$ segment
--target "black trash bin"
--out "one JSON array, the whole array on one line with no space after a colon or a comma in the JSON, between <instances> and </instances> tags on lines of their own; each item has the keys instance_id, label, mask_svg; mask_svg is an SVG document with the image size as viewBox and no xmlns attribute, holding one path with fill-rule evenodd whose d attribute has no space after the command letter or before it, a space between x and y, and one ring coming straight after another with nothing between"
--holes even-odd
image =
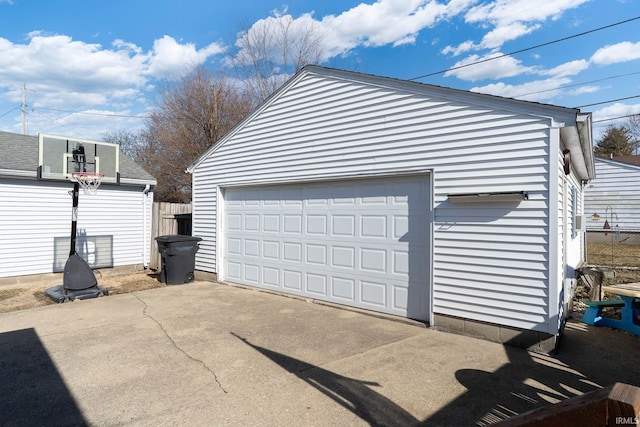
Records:
<instances>
[{"instance_id":1,"label":"black trash bin","mask_svg":"<svg viewBox=\"0 0 640 427\"><path fill-rule=\"evenodd\" d=\"M190 282L194 280L195 260L195 255L198 249L198 242L203 239L197 237L181 235L165 235L156 237L159 252L161 256L161 266L160 281L167 284L181 284Z\"/></svg>"}]
</instances>

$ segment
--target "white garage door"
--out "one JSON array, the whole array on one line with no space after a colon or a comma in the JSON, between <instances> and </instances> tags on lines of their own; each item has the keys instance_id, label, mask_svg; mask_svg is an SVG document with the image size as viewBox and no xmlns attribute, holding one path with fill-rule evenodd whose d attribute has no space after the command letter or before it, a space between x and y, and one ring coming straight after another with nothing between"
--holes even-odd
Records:
<instances>
[{"instance_id":1,"label":"white garage door","mask_svg":"<svg viewBox=\"0 0 640 427\"><path fill-rule=\"evenodd\" d=\"M430 276L430 238L431 222L429 180L426 175L417 176L288 185L230 188L224 190L223 239L223 279L229 281L376 311L425 320L429 320Z\"/></svg>"}]
</instances>

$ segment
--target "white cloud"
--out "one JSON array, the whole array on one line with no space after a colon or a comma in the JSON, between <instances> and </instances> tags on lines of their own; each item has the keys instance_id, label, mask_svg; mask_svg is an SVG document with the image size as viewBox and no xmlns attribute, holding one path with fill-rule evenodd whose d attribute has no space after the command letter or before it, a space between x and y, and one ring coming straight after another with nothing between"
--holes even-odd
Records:
<instances>
[{"instance_id":1,"label":"white cloud","mask_svg":"<svg viewBox=\"0 0 640 427\"><path fill-rule=\"evenodd\" d=\"M257 21L247 30L248 35L265 33L270 28L278 28L288 21L292 32L313 26L322 36L324 57L323 61L347 53L358 46L373 47L388 45L396 46L414 43L420 31L433 26L439 21L460 14L478 0L452 0L446 3L433 0L379 0L372 4L362 3L338 15L328 15L319 20L315 19L312 13L307 13L295 18L283 11L275 11L272 16ZM279 49L273 45L274 57ZM239 37L247 37L246 33Z\"/></svg>"},{"instance_id":2,"label":"white cloud","mask_svg":"<svg viewBox=\"0 0 640 427\"><path fill-rule=\"evenodd\" d=\"M322 25L326 30L335 33L335 45L348 49L360 44L367 46L381 46L389 44L395 45L414 42L418 32L426 27L432 26L438 19L447 15L448 9L446 5L434 1L430 2L416 0L400 1L380 0L373 4L361 4L337 16L329 15L322 19Z\"/></svg>"},{"instance_id":3,"label":"white cloud","mask_svg":"<svg viewBox=\"0 0 640 427\"><path fill-rule=\"evenodd\" d=\"M609 119L626 116L636 114L640 114L640 104L631 104L615 103L613 104L593 112L593 117L594 121L601 120Z\"/></svg>"},{"instance_id":4,"label":"white cloud","mask_svg":"<svg viewBox=\"0 0 640 427\"><path fill-rule=\"evenodd\" d=\"M471 81L476 81L489 78L496 79L516 76L521 74L535 72L534 68L522 66L520 61L512 57L508 56L499 57L503 54L499 52L495 52L484 56L471 55L464 59L455 63L451 69L445 73L445 77L454 76L462 80ZM457 69L454 68L461 67Z\"/></svg>"},{"instance_id":5,"label":"white cloud","mask_svg":"<svg viewBox=\"0 0 640 427\"><path fill-rule=\"evenodd\" d=\"M165 77L179 75L188 68L202 63L212 56L221 53L222 47L214 42L198 51L193 44L180 44L170 37L166 36L156 41L152 51L147 53L135 44L116 39L110 49L97 44L76 41L65 35L44 35L40 32L31 32L25 44L15 43L0 37L0 55L3 59L3 65L0 69L0 88L14 89L25 82L29 88L37 93L39 98L50 104L64 104L68 107L102 104L118 99L133 97L141 91L147 90L150 77ZM13 99L18 99L19 94L15 93Z\"/></svg>"},{"instance_id":6,"label":"white cloud","mask_svg":"<svg viewBox=\"0 0 640 427\"><path fill-rule=\"evenodd\" d=\"M532 81L523 84L515 85L508 85L501 82L469 89L474 92L484 93L506 97L514 98L532 101L548 100L559 94L562 86L572 82L567 78L553 78L551 79Z\"/></svg>"},{"instance_id":7,"label":"white cloud","mask_svg":"<svg viewBox=\"0 0 640 427\"><path fill-rule=\"evenodd\" d=\"M14 87L19 82L24 82L45 92L58 93L63 100L66 93L83 92L90 94L97 92L104 93L131 87L136 87L144 83L145 58L126 49L117 49L113 50L103 49L101 45L75 41L64 35L45 36L37 32L31 34L27 44L15 44L5 39L0 39L0 55L3 59L3 65L0 69L0 87Z\"/></svg>"},{"instance_id":8,"label":"white cloud","mask_svg":"<svg viewBox=\"0 0 640 427\"><path fill-rule=\"evenodd\" d=\"M514 22L499 26L483 36L481 44L482 47L492 49L501 47L506 41L513 40L530 33L540 28L540 25L526 25L521 22Z\"/></svg>"},{"instance_id":9,"label":"white cloud","mask_svg":"<svg viewBox=\"0 0 640 427\"><path fill-rule=\"evenodd\" d=\"M592 55L591 62L601 65L606 65L640 59L640 42L633 43L626 41L612 45L609 45L599 49Z\"/></svg>"},{"instance_id":10,"label":"white cloud","mask_svg":"<svg viewBox=\"0 0 640 427\"><path fill-rule=\"evenodd\" d=\"M553 68L549 70L543 71L539 74L546 75L557 77L562 77L567 76L576 75L585 70L589 67L589 62L585 60L575 60L560 65Z\"/></svg>"},{"instance_id":11,"label":"white cloud","mask_svg":"<svg viewBox=\"0 0 640 427\"><path fill-rule=\"evenodd\" d=\"M492 29L488 31L479 43L471 45L467 41L457 47L449 47L450 51L460 53L472 48L478 49L485 48L492 49L499 48L506 42L530 33L541 28L541 24L549 19L556 20L560 18L565 11L579 6L590 0L563 0L545 1L517 0L508 1L501 0L479 4L469 9L465 16L465 22L473 24L477 24Z\"/></svg>"},{"instance_id":12,"label":"white cloud","mask_svg":"<svg viewBox=\"0 0 640 427\"><path fill-rule=\"evenodd\" d=\"M133 130L140 129L144 126L144 122L141 118L121 117L130 115L134 116L130 110L88 109L70 113L64 113L35 108L35 110L28 115L28 126L30 131L42 132L86 139L101 140L103 135L108 132L113 132L114 129L128 129Z\"/></svg>"},{"instance_id":13,"label":"white cloud","mask_svg":"<svg viewBox=\"0 0 640 427\"><path fill-rule=\"evenodd\" d=\"M155 77L174 79L184 76L187 72L195 66L203 64L210 57L224 52L224 47L217 43L211 43L198 51L193 43L180 44L172 37L166 35L159 39L155 40L152 51L150 54L148 64L148 74Z\"/></svg>"},{"instance_id":14,"label":"white cloud","mask_svg":"<svg viewBox=\"0 0 640 427\"><path fill-rule=\"evenodd\" d=\"M127 111L136 111L147 107L146 94L154 89L155 79L178 76L188 68L201 63L222 51L222 47L215 42L199 50L192 44L176 42L173 38L166 36L156 41L151 51L145 51L137 45L121 40L114 40L108 48L99 44L74 40L66 35L54 35L35 31L28 34L27 40L19 44L0 37L0 56L2 63L0 70L0 90L8 112L10 105L20 105L22 96L21 87L26 83L29 127L38 131L56 132L66 129L64 133L74 137L71 127L76 126L79 133L83 127L101 129L107 127L114 129L121 125L143 124L142 120L135 118L107 118L98 115L72 114L67 111L91 111L130 115ZM7 116L4 120L15 120L11 128L19 131L19 113L13 116ZM94 132L90 138L101 136Z\"/></svg>"},{"instance_id":15,"label":"white cloud","mask_svg":"<svg viewBox=\"0 0 640 427\"><path fill-rule=\"evenodd\" d=\"M446 55L447 54L452 54L453 56L457 56L461 54L469 51L478 47L473 42L469 40L462 43L455 47L451 46L446 46L441 52Z\"/></svg>"},{"instance_id":16,"label":"white cloud","mask_svg":"<svg viewBox=\"0 0 640 427\"><path fill-rule=\"evenodd\" d=\"M594 93L603 90L603 88L599 86L592 86L586 85L588 86L583 86L576 89L568 92L569 95L579 95L583 94Z\"/></svg>"},{"instance_id":17,"label":"white cloud","mask_svg":"<svg viewBox=\"0 0 640 427\"><path fill-rule=\"evenodd\" d=\"M550 76L546 79L530 81L522 84L510 85L500 82L472 88L473 91L533 101L547 100L553 98L562 93L569 94L576 94L593 92L599 90L599 87L593 86L584 87L570 92L561 92L562 87L571 83L572 81L569 77L580 73L589 67L589 62L585 60L574 60L559 65L551 69L546 70L539 68L531 68L521 67L522 72L544 76ZM518 63L512 69L516 72Z\"/></svg>"}]
</instances>

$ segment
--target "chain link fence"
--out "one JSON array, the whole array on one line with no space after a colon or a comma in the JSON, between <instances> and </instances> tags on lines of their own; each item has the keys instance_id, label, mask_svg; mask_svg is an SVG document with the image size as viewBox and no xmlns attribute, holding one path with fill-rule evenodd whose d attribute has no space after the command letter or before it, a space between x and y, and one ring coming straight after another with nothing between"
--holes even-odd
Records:
<instances>
[{"instance_id":1,"label":"chain link fence","mask_svg":"<svg viewBox=\"0 0 640 427\"><path fill-rule=\"evenodd\" d=\"M618 267L633 267L640 268L640 232L600 231L589 231L587 234L587 264L592 265Z\"/></svg>"}]
</instances>

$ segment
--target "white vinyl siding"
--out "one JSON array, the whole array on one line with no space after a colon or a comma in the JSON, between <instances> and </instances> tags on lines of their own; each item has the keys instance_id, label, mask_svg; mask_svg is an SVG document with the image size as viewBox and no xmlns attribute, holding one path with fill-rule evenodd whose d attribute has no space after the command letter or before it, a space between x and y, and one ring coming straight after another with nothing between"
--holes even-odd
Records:
<instances>
[{"instance_id":1,"label":"white vinyl siding","mask_svg":"<svg viewBox=\"0 0 640 427\"><path fill-rule=\"evenodd\" d=\"M0 233L2 241L0 248L0 277L8 277L61 271L68 256L72 206L72 199L69 192L74 186L70 183L39 182L28 180L5 179L0 182ZM80 191L77 223L79 244L78 249L79 253L88 247L89 264L96 261L94 241L102 245L99 267L112 266L139 265L148 263L150 241L152 192L145 196L140 188L102 185L97 195L87 195ZM89 242L88 246L79 245L85 240L84 235ZM144 224L145 217L147 222L146 228Z\"/></svg>"},{"instance_id":2,"label":"white vinyl siding","mask_svg":"<svg viewBox=\"0 0 640 427\"><path fill-rule=\"evenodd\" d=\"M595 158L596 179L589 184L585 192L585 207L587 218L587 231L601 231L606 218L611 222L611 209L615 214L613 218L620 231L629 232L640 232L640 166L631 165L607 159ZM600 221L592 221L591 217L595 213L600 215Z\"/></svg>"},{"instance_id":3,"label":"white vinyl siding","mask_svg":"<svg viewBox=\"0 0 640 427\"><path fill-rule=\"evenodd\" d=\"M216 269L216 187L285 182L309 182L326 179L382 175L433 170L434 184L434 255L433 312L541 331L548 330L549 254L549 169L549 151L551 118L509 111L503 105L493 106L472 105L459 101L324 76L306 75L248 120L194 168L194 235L205 238L197 255L197 268L208 272ZM501 203L455 204L447 202L448 193L526 191L530 198L518 204Z\"/></svg>"}]
</instances>

